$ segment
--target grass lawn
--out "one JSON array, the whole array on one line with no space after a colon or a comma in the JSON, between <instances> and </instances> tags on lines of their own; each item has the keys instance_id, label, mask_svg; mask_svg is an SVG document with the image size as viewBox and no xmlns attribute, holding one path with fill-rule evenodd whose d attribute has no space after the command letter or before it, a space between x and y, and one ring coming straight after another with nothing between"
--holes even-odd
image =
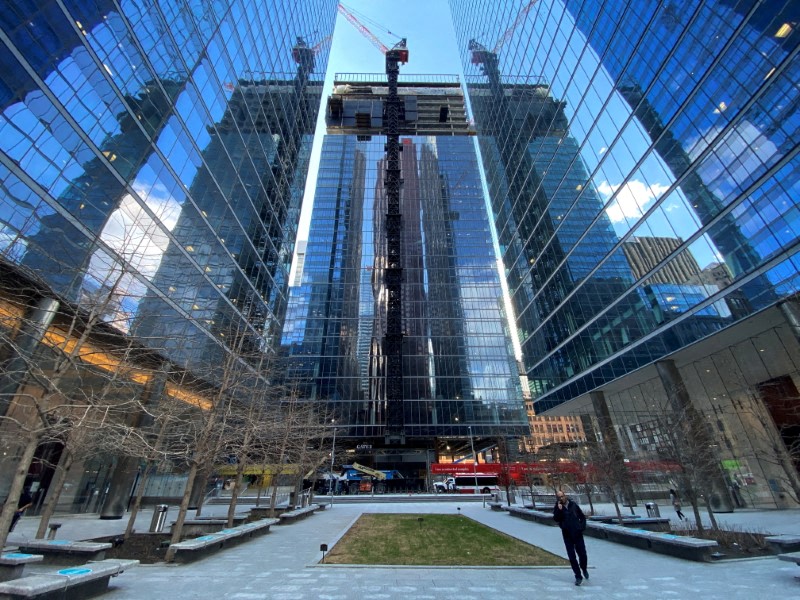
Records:
<instances>
[{"instance_id":1,"label":"grass lawn","mask_svg":"<svg viewBox=\"0 0 800 600\"><path fill-rule=\"evenodd\" d=\"M325 557L325 563L350 564L473 566L560 566L568 564L566 560L543 550L496 531L461 515L421 514L381 514L363 514L346 534Z\"/></svg>"}]
</instances>

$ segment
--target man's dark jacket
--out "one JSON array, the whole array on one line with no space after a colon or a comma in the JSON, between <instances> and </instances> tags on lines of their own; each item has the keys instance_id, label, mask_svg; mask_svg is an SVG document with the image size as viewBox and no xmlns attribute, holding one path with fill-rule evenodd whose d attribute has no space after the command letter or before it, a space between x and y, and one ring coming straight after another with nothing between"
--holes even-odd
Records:
<instances>
[{"instance_id":1,"label":"man's dark jacket","mask_svg":"<svg viewBox=\"0 0 800 600\"><path fill-rule=\"evenodd\" d=\"M582 533L586 526L586 518L580 507L573 500L567 500L567 504L563 509L559 509L557 501L553 512L553 519L558 523L561 528L563 533L568 534L571 538Z\"/></svg>"}]
</instances>

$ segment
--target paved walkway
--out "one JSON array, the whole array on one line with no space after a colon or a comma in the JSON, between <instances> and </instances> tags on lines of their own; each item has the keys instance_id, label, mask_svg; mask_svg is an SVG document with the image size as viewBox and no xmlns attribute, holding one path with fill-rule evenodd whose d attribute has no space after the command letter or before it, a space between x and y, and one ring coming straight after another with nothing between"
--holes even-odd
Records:
<instances>
[{"instance_id":1,"label":"paved walkway","mask_svg":"<svg viewBox=\"0 0 800 600\"><path fill-rule=\"evenodd\" d=\"M331 546L363 512L457 513L457 507L467 516L513 536L565 557L559 529L528 522L484 507L479 503L389 503L362 505L340 503L331 508L289 526L274 526L268 534L189 565L142 565L112 580L110 590L102 597L112 600L210 599L331 600L501 599L508 600L567 594L590 598L669 598L714 599L791 598L800 594L800 568L772 557L708 564L685 561L587 537L591 579L576 589L570 568L492 568L345 567L319 564L321 542ZM800 510L784 511L744 511L720 516L723 521L772 533L800 533ZM126 521L100 521L94 514L62 517L61 538L86 538L123 531ZM33 535L38 519L24 518L9 539L9 545ZM137 520L137 529L146 530L151 515L149 510ZM222 513L225 507L206 507L204 515Z\"/></svg>"}]
</instances>

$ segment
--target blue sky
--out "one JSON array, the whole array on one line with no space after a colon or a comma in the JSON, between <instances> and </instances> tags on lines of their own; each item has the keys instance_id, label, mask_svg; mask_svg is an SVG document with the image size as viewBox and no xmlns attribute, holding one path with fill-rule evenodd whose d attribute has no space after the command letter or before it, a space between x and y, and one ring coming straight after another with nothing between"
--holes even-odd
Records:
<instances>
[{"instance_id":1,"label":"blue sky","mask_svg":"<svg viewBox=\"0 0 800 600\"><path fill-rule=\"evenodd\" d=\"M401 66L401 73L412 74L429 74L440 73L461 75L461 68L447 0L350 0L345 3L382 43L389 47L393 46L398 40L397 36L406 38L409 49L409 63ZM322 105L319 116L299 227L299 239L306 239L312 206L322 140L325 131L324 116L326 99L332 90L333 77L335 73L385 73L385 62L383 54L340 14L338 14L332 40ZM385 29L372 25L373 20Z\"/></svg>"}]
</instances>

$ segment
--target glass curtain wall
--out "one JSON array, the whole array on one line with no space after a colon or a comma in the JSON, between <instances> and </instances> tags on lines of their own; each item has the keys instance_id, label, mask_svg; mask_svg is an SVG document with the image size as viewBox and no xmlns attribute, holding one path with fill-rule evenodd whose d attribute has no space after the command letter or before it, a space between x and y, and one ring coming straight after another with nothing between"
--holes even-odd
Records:
<instances>
[{"instance_id":1,"label":"glass curtain wall","mask_svg":"<svg viewBox=\"0 0 800 600\"><path fill-rule=\"evenodd\" d=\"M467 137L402 137L403 293L403 413L405 438L466 437L471 433L481 437L522 435L527 429L518 370L510 348L499 279L473 141ZM384 437L386 409L385 360L382 347L386 324L386 294L382 272L387 261L385 235L386 200L383 183L385 137L373 136L368 142L353 135L327 135L324 141L301 286L292 289L284 341L301 396L327 405L336 419L338 435L363 439Z\"/></svg>"},{"instance_id":2,"label":"glass curtain wall","mask_svg":"<svg viewBox=\"0 0 800 600\"><path fill-rule=\"evenodd\" d=\"M84 307L103 305L104 320L117 331L129 334L182 366L199 368L234 346L266 351L278 337L287 297L288 277L311 144L336 9L332 0L297 3L286 0L158 2L49 1L11 3L3 9L0 51L0 249L2 259L33 275L63 300Z\"/></svg>"},{"instance_id":3,"label":"glass curtain wall","mask_svg":"<svg viewBox=\"0 0 800 600\"><path fill-rule=\"evenodd\" d=\"M481 142L494 213L521 338L526 370L539 412L594 389L733 324L795 293L798 285L798 130L798 4L793 2L625 1L621 0L512 2L450 2L469 93ZM526 119L537 127L518 127Z\"/></svg>"}]
</instances>

